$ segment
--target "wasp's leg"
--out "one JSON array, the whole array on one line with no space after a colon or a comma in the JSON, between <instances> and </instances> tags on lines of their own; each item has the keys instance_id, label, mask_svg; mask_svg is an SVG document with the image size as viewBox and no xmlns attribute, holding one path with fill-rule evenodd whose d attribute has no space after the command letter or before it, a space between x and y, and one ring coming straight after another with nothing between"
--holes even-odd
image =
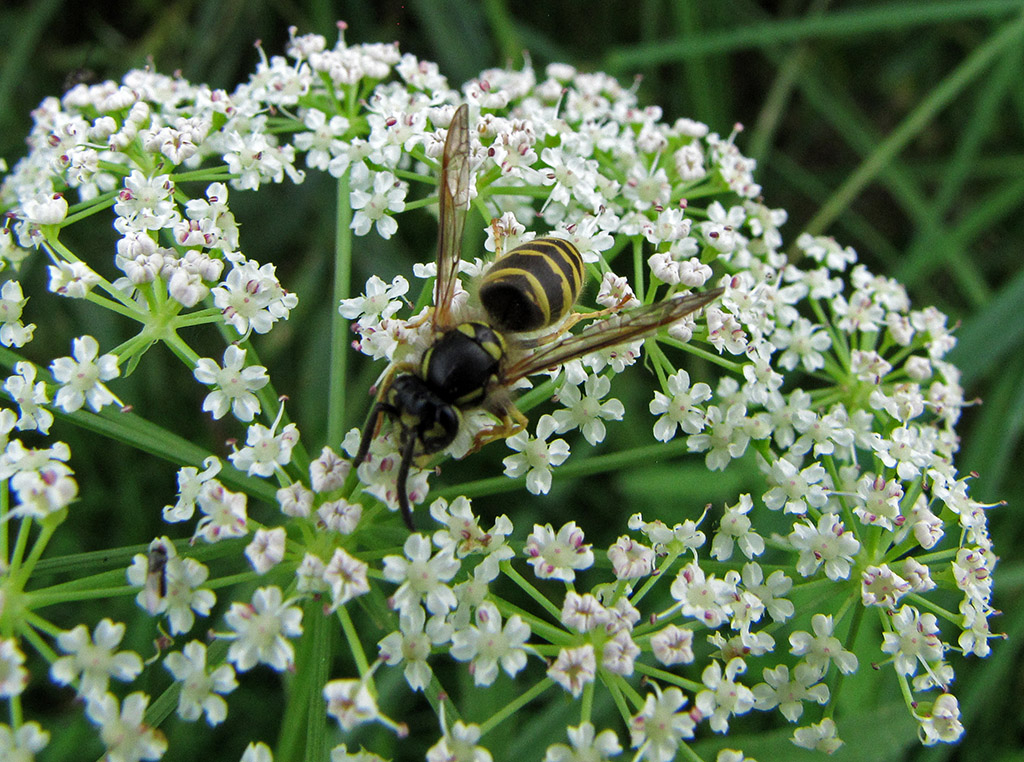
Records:
<instances>
[{"instance_id":1,"label":"wasp's leg","mask_svg":"<svg viewBox=\"0 0 1024 762\"><path fill-rule=\"evenodd\" d=\"M353 461L353 466L358 467L365 460L372 442L377 433L382 415L388 415L395 418L399 413L395 407L387 403L378 401L372 407L363 428L359 449Z\"/></svg>"},{"instance_id":2,"label":"wasp's leg","mask_svg":"<svg viewBox=\"0 0 1024 762\"><path fill-rule=\"evenodd\" d=\"M382 415L387 415L393 418L399 417L400 411L385 400L387 394L397 374L412 372L416 367L413 363L404 362L394 364L388 368L382 379L375 397L375 402L370 411L363 428L359 449L353 461L354 466L358 466L365 460L372 442L379 430Z\"/></svg>"},{"instance_id":3,"label":"wasp's leg","mask_svg":"<svg viewBox=\"0 0 1024 762\"><path fill-rule=\"evenodd\" d=\"M404 522L412 533L416 531L407 492L407 480L416 444L416 438L410 435L402 450L402 455L396 478L396 489L399 507Z\"/></svg>"},{"instance_id":4,"label":"wasp's leg","mask_svg":"<svg viewBox=\"0 0 1024 762\"><path fill-rule=\"evenodd\" d=\"M508 404L501 413L499 422L477 432L468 453L475 452L485 445L500 439L506 439L526 429L529 423L528 418L513 404Z\"/></svg>"}]
</instances>

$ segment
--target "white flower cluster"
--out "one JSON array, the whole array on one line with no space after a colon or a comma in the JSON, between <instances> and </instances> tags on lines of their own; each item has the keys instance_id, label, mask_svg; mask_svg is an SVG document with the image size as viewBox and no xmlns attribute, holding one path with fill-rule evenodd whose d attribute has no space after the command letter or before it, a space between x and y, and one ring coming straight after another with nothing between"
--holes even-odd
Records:
<instances>
[{"instance_id":1,"label":"white flower cluster","mask_svg":"<svg viewBox=\"0 0 1024 762\"><path fill-rule=\"evenodd\" d=\"M121 81L77 86L37 108L27 156L2 179L0 205L13 221L0 232L0 261L14 271L37 248L50 257L50 293L107 307L144 325L139 337L104 355L91 335L72 337L72 356L14 364L3 388L17 410L0 410L0 472L18 501L3 517L53 525L78 495L66 444L29 450L10 431L49 432L54 412L80 417L123 402L108 387L156 341L165 341L207 391L202 410L247 425L246 445L227 454L236 476L214 456L179 471L177 502L162 511L168 523L197 520L190 542L158 538L127 569L139 606L170 625L165 647L214 610L210 568L194 558L192 546L247 538L239 581L264 580L224 606L224 657L194 638L162 656L178 687L178 717L224 722L237 675L259 665L293 672L310 600L339 620L362 674L323 685L328 714L347 732L371 720L405 733L377 707L374 670L401 665L410 689L426 693L438 659L466 664L475 688L524 679L531 656L545 672L537 691L556 684L583 706L579 722L545 759L604 759L621 753L620 734L591 724L593 693L603 685L613 696L637 759L668 762L702 725L727 734L732 718L757 709L798 724L807 705L833 702L835 686L861 662L851 650L865 608L877 608L884 628L871 659L891 668L928 745L962 736L949 653L989 655L993 554L984 511L953 464L963 397L957 369L943 359L954 343L943 314L912 309L902 286L859 265L855 251L826 237L799 236L794 258L782 251L785 212L762 204L753 168L733 142L688 119L669 124L611 77L561 66L487 71L456 92L433 65L388 45L350 45L292 31L287 56L263 57L253 77L231 93L149 71L132 71ZM431 465L421 458L403 475L402 432L385 423L355 474L329 443L310 461L281 403L265 395L271 377L246 349L231 343L220 362L192 351L177 329L218 322L242 339L272 330L298 304L269 265L245 257L227 193L304 177L297 163L343 180L352 213L347 235L395 236L402 216L431 203L448 126L459 103L470 104L471 225L499 255L540 232L572 240L597 281L600 319L692 289L720 285L723 297L649 340L602 348L554 367L534 397L555 401L555 408L509 438L504 472L535 494L547 494L572 448L598 445L627 413L612 384L642 357L658 384L647 397L654 440L702 457L710 472L743 458L760 469L765 486L699 518L669 525L629 509L628 532L602 551L585 540L586 519L533 528L518 544L506 515L484 530L465 495L431 502L434 535L411 534L399 552L381 529L397 504L400 478L413 505L427 501ZM158 759L167 741L142 721L150 696L138 691L118 701L109 680L133 682L145 666L135 652L117 650L126 626L106 619L57 634L51 679L77 689L112 758ZM356 350L401 372L414 368L434 341L429 306L411 315L409 279L373 276L360 297L339 296L339 314L353 323ZM109 256L122 275L109 283L55 234L108 208L120 240ZM393 630L378 633L378 660L367 668L349 602L384 585ZM0 290L0 345L20 350L34 338L21 285L9 279ZM426 757L490 760L480 725L443 721L440 738ZM0 698L18 696L28 680L23 642L0 639ZM48 739L36 724L0 725L0 751L32 756ZM794 729L793 743L831 754L842 742L829 718ZM494 419L482 410L466 409L448 455L463 456ZM282 513L268 526L249 518L249 499L275 497ZM449 309L458 317L474 314L471 289L457 284ZM543 610L529 612L498 592L518 584ZM633 282L611 270L621 250L633 250ZM466 256L459 271L473 278L485 265ZM705 359L701 370L677 367L685 353ZM267 746L251 745L244 759L270 759ZM354 456L361 434L353 429L341 444ZM413 269L429 291L434 266ZM271 490L245 491L260 479L274 481Z\"/></svg>"}]
</instances>

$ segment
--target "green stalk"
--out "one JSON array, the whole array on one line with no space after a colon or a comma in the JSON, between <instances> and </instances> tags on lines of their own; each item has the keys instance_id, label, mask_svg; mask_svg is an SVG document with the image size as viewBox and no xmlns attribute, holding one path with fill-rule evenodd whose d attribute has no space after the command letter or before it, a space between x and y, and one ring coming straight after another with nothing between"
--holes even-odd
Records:
<instances>
[{"instance_id":1,"label":"green stalk","mask_svg":"<svg viewBox=\"0 0 1024 762\"><path fill-rule=\"evenodd\" d=\"M352 218L350 203L349 177L347 173L338 179L336 209L335 256L333 299L330 305L331 315L330 363L328 385L328 403L327 444L337 446L343 439L347 404L346 391L349 349L347 339L349 322L337 312L340 301L350 296L352 253L352 238L350 226Z\"/></svg>"}]
</instances>

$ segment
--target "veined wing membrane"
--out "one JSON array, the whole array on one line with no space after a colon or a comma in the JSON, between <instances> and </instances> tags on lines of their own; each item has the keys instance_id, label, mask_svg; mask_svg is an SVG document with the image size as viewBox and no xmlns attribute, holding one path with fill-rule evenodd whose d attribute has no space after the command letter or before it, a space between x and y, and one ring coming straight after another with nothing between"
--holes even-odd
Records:
<instances>
[{"instance_id":1,"label":"veined wing membrane","mask_svg":"<svg viewBox=\"0 0 1024 762\"><path fill-rule=\"evenodd\" d=\"M468 106L464 103L454 113L445 142L439 186L439 215L440 221L437 260L437 273L434 290L434 308L432 322L436 331L443 332L455 327L450 307L455 291L460 259L460 252L469 198L470 174Z\"/></svg>"},{"instance_id":2,"label":"veined wing membrane","mask_svg":"<svg viewBox=\"0 0 1024 762\"><path fill-rule=\"evenodd\" d=\"M507 368L503 374L502 382L510 383L522 378L563 364L591 352L626 343L651 335L661 327L669 324L705 306L723 294L724 288L717 288L701 293L678 296L657 303L636 308L590 326L579 333L538 349Z\"/></svg>"}]
</instances>

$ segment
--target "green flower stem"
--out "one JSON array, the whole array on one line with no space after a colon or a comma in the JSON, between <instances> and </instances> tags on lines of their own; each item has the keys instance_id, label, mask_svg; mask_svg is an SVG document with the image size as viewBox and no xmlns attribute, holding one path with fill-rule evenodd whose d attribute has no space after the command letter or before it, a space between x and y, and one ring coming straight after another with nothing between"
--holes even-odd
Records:
<instances>
[{"instance_id":1,"label":"green flower stem","mask_svg":"<svg viewBox=\"0 0 1024 762\"><path fill-rule=\"evenodd\" d=\"M823 326L828 333L832 341L832 348L843 367L848 369L850 366L850 350L847 341L846 335L836 329L831 320L827 318L819 300L815 299L807 299L808 302L812 309L819 324Z\"/></svg>"},{"instance_id":2,"label":"green flower stem","mask_svg":"<svg viewBox=\"0 0 1024 762\"><path fill-rule=\"evenodd\" d=\"M51 537L66 516L66 508L56 514L50 514L40 522L40 531L34 542L24 563L20 565L17 574L10 577L19 588L23 588L35 569Z\"/></svg>"},{"instance_id":3,"label":"green flower stem","mask_svg":"<svg viewBox=\"0 0 1024 762\"><path fill-rule=\"evenodd\" d=\"M87 202L70 206L68 214L62 222L60 227L65 228L114 205L116 201L118 191L109 191Z\"/></svg>"},{"instance_id":4,"label":"green flower stem","mask_svg":"<svg viewBox=\"0 0 1024 762\"><path fill-rule=\"evenodd\" d=\"M556 606L517 571L515 570L510 561L505 560L500 563L501 570L508 578L516 584L544 609L558 621L561 617L561 610Z\"/></svg>"},{"instance_id":5,"label":"green flower stem","mask_svg":"<svg viewBox=\"0 0 1024 762\"><path fill-rule=\"evenodd\" d=\"M854 652L854 646L862 624L865 607L861 606L853 606L853 617L844 645L845 650ZM837 667L833 679L827 682L831 698L839 695L845 678L844 674ZM831 700L824 707L823 718L832 718L835 712L837 701ZM851 602L855 599L851 596L844 603L834 621L838 621Z\"/></svg>"},{"instance_id":6,"label":"green flower stem","mask_svg":"<svg viewBox=\"0 0 1024 762\"><path fill-rule=\"evenodd\" d=\"M438 719L443 718L447 726L442 731L447 733L454 722L462 720L462 716L453 700L450 698L452 694L442 685L435 674L431 671L431 678L424 695Z\"/></svg>"},{"instance_id":7,"label":"green flower stem","mask_svg":"<svg viewBox=\"0 0 1024 762\"><path fill-rule=\"evenodd\" d=\"M215 308L209 308L183 315L176 316L174 320L174 327L177 329L219 321L222 315L222 310Z\"/></svg>"},{"instance_id":8,"label":"green flower stem","mask_svg":"<svg viewBox=\"0 0 1024 762\"><path fill-rule=\"evenodd\" d=\"M661 681L678 686L695 694L705 688L704 684L694 681L685 679L669 671L637 661L634 665L635 670L639 673L647 677L655 678Z\"/></svg>"},{"instance_id":9,"label":"green flower stem","mask_svg":"<svg viewBox=\"0 0 1024 762\"><path fill-rule=\"evenodd\" d=\"M633 289L636 296L642 303L648 303L645 298L644 271L646 265L643 254L643 238L640 236L633 236L632 241L634 278L633 281ZM650 294L654 293L653 287Z\"/></svg>"},{"instance_id":10,"label":"green flower stem","mask_svg":"<svg viewBox=\"0 0 1024 762\"><path fill-rule=\"evenodd\" d=\"M9 532L10 493L8 480L3 480L0 483L0 558L10 559L9 546L10 539Z\"/></svg>"},{"instance_id":11,"label":"green flower stem","mask_svg":"<svg viewBox=\"0 0 1024 762\"><path fill-rule=\"evenodd\" d=\"M21 521L19 524L19 530L15 542L14 550L10 557L9 566L7 574L12 579L19 574L25 554L32 524L32 521ZM9 483L5 479L5 486Z\"/></svg>"},{"instance_id":12,"label":"green flower stem","mask_svg":"<svg viewBox=\"0 0 1024 762\"><path fill-rule=\"evenodd\" d=\"M630 701L636 709L640 709L645 702L643 696L621 675L611 673L599 667L598 671L598 675L604 685L622 698ZM628 725L629 714L627 709L627 714L624 718Z\"/></svg>"},{"instance_id":13,"label":"green flower stem","mask_svg":"<svg viewBox=\"0 0 1024 762\"><path fill-rule=\"evenodd\" d=\"M280 732L275 758L283 760L328 760L328 720L322 695L323 687L327 682L331 663L330 626L331 619L322 613L322 604L310 598L303 607L303 635L299 641L295 675Z\"/></svg>"},{"instance_id":14,"label":"green flower stem","mask_svg":"<svg viewBox=\"0 0 1024 762\"><path fill-rule=\"evenodd\" d=\"M186 182L221 182L229 180L233 177L227 165L219 165L196 170L170 174L168 178L176 184Z\"/></svg>"},{"instance_id":15,"label":"green flower stem","mask_svg":"<svg viewBox=\"0 0 1024 762\"><path fill-rule=\"evenodd\" d=\"M592 680L584 686L580 703L580 724L591 721L593 703L596 687L596 683Z\"/></svg>"},{"instance_id":16,"label":"green flower stem","mask_svg":"<svg viewBox=\"0 0 1024 762\"><path fill-rule=\"evenodd\" d=\"M136 415L105 409L98 414L83 410L67 413L53 407L54 415L69 421L80 427L113 439L176 464L196 467L202 470L204 461L211 453L183 438ZM276 504L276 487L261 478L249 477L226 462L218 476L222 483L235 490L240 490L252 497L271 504ZM5 362L0 351L0 362Z\"/></svg>"},{"instance_id":17,"label":"green flower stem","mask_svg":"<svg viewBox=\"0 0 1024 762\"><path fill-rule=\"evenodd\" d=\"M112 283L93 271L99 280L98 285L115 299L120 305L114 303L91 292L85 297L90 301L136 321L145 322L146 313L140 310L138 305L129 298L119 289L114 287ZM82 261L55 236L46 236L43 244L51 258L55 261L62 259L71 262L78 262Z\"/></svg>"},{"instance_id":18,"label":"green flower stem","mask_svg":"<svg viewBox=\"0 0 1024 762\"><path fill-rule=\"evenodd\" d=\"M910 593L906 596L908 601L912 601L922 608L927 610L948 621L958 626L962 623L963 616L953 612L938 605L934 602L916 593Z\"/></svg>"},{"instance_id":19,"label":"green flower stem","mask_svg":"<svg viewBox=\"0 0 1024 762\"><path fill-rule=\"evenodd\" d=\"M553 471L554 478L568 479L623 469L642 464L648 464L654 461L662 461L688 452L685 439L679 439L666 443L659 443L614 453L610 453L583 459L570 460ZM442 489L432 493L436 497L443 497L449 500L461 495L471 498L509 492L522 488L525 484L525 477L512 478L500 476L477 480Z\"/></svg>"},{"instance_id":20,"label":"green flower stem","mask_svg":"<svg viewBox=\"0 0 1024 762\"><path fill-rule=\"evenodd\" d=\"M367 680L367 687L376 698L377 692L370 671L370 665L357 631L346 606L340 606L337 610L337 615L347 642L350 652L356 664L360 677Z\"/></svg>"},{"instance_id":21,"label":"green flower stem","mask_svg":"<svg viewBox=\"0 0 1024 762\"><path fill-rule=\"evenodd\" d=\"M519 710L555 684L551 677L545 677L523 692L480 725L481 734L482 736L498 725L511 717Z\"/></svg>"},{"instance_id":22,"label":"green flower stem","mask_svg":"<svg viewBox=\"0 0 1024 762\"><path fill-rule=\"evenodd\" d=\"M176 331L172 331L162 339L168 347L186 366L190 371L194 371L200 357L180 336Z\"/></svg>"},{"instance_id":23,"label":"green flower stem","mask_svg":"<svg viewBox=\"0 0 1024 762\"><path fill-rule=\"evenodd\" d=\"M729 360L725 357L716 353L701 348L690 342L681 342L666 336L658 336L659 340L669 345L693 355L715 365L725 369L738 376L742 377L742 364Z\"/></svg>"},{"instance_id":24,"label":"green flower stem","mask_svg":"<svg viewBox=\"0 0 1024 762\"><path fill-rule=\"evenodd\" d=\"M77 591L70 591L66 590L59 593L39 592L26 593L26 599L33 607L42 608L49 606L62 604L74 601L82 601L129 596L137 593L139 589L124 585L119 585L110 587L98 587ZM121 571L117 576L123 578L125 572Z\"/></svg>"},{"instance_id":25,"label":"green flower stem","mask_svg":"<svg viewBox=\"0 0 1024 762\"><path fill-rule=\"evenodd\" d=\"M665 578L665 574L672 566L678 558L681 552L680 550L672 550L659 565L657 573L650 575L637 592L631 597L629 602L636 608L640 602L654 586L661 580Z\"/></svg>"},{"instance_id":26,"label":"green flower stem","mask_svg":"<svg viewBox=\"0 0 1024 762\"><path fill-rule=\"evenodd\" d=\"M605 686L612 698L620 714L622 721L628 726L632 713L622 693L621 686L625 681L620 682L616 680L603 680ZM601 671L602 677L605 673Z\"/></svg>"},{"instance_id":27,"label":"green flower stem","mask_svg":"<svg viewBox=\"0 0 1024 762\"><path fill-rule=\"evenodd\" d=\"M352 237L351 229L352 213L350 201L349 176L346 172L338 179L337 188L333 300L329 306L331 311L331 340L328 394L327 443L331 446L338 446L344 437L347 408L347 385L349 348L347 339L348 333L348 321L339 314L338 306L342 300L349 297L351 289Z\"/></svg>"},{"instance_id":28,"label":"green flower stem","mask_svg":"<svg viewBox=\"0 0 1024 762\"><path fill-rule=\"evenodd\" d=\"M561 628L553 625L539 618L535 615L505 600L493 596L489 598L496 605L503 617L507 619L512 615L517 615L527 623L531 631L553 644L561 646L568 645L572 642L573 636Z\"/></svg>"}]
</instances>

